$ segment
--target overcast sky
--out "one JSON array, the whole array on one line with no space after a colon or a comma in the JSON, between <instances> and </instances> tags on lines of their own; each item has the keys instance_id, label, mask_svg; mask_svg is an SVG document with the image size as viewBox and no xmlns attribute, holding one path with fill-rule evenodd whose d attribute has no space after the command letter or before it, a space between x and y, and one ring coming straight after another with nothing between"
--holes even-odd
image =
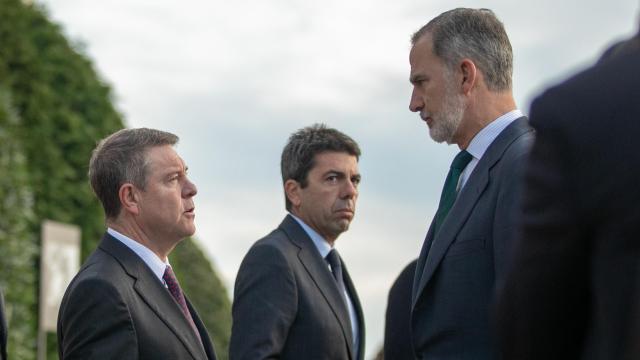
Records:
<instances>
[{"instance_id":1,"label":"overcast sky","mask_svg":"<svg viewBox=\"0 0 640 360\"><path fill-rule=\"evenodd\" d=\"M130 127L151 127L173 132L181 137L178 151L190 167L190 176L199 188L196 203L197 238L211 258L231 292L240 261L252 243L274 229L285 215L279 168L280 152L291 132L315 122L323 122L348 134L360 143L363 153L360 163L362 177L357 214L350 231L342 235L336 243L352 275L364 307L367 326L367 358L371 357L382 343L387 291L400 270L418 255L427 228L434 213L449 164L458 148L432 142L425 124L408 109L410 92L408 56L410 35L436 15L453 7L485 7L493 9L504 23L514 50L514 92L518 105L527 114L530 101L545 88L591 64L610 42L635 33L639 4L637 0L596 1L592 0L483 1L277 0L187 0L178 2L165 0L40 0L75 45L91 57L101 77L114 88L114 101Z\"/></svg>"}]
</instances>

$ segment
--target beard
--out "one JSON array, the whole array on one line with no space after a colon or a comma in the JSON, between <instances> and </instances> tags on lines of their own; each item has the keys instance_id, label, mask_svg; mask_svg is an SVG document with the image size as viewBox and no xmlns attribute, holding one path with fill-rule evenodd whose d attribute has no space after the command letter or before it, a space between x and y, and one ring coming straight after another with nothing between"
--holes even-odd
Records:
<instances>
[{"instance_id":1,"label":"beard","mask_svg":"<svg viewBox=\"0 0 640 360\"><path fill-rule=\"evenodd\" d=\"M456 94L453 88L453 80L445 83L445 94L443 106L437 117L433 114L433 121L432 125L429 129L430 135L433 140L439 143L446 142L449 144L453 143L453 138L456 134L464 115L465 105L465 97L461 94Z\"/></svg>"}]
</instances>

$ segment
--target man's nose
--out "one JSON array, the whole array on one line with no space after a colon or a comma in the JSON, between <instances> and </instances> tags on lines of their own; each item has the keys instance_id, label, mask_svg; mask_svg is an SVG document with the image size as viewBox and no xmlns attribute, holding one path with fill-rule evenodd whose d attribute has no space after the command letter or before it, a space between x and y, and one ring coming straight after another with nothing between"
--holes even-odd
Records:
<instances>
[{"instance_id":1,"label":"man's nose","mask_svg":"<svg viewBox=\"0 0 640 360\"><path fill-rule=\"evenodd\" d=\"M421 96L420 97L415 88L415 86L412 92L409 107L410 111L414 112L418 112L422 110L424 103Z\"/></svg>"},{"instance_id":2,"label":"man's nose","mask_svg":"<svg viewBox=\"0 0 640 360\"><path fill-rule=\"evenodd\" d=\"M183 189L183 196L187 198L195 196L197 193L197 188L195 184L193 183L188 179L187 178L184 186Z\"/></svg>"},{"instance_id":3,"label":"man's nose","mask_svg":"<svg viewBox=\"0 0 640 360\"><path fill-rule=\"evenodd\" d=\"M346 198L346 199L355 197L358 193L357 185L352 181L351 180L347 180L344 185L342 191L342 198Z\"/></svg>"}]
</instances>

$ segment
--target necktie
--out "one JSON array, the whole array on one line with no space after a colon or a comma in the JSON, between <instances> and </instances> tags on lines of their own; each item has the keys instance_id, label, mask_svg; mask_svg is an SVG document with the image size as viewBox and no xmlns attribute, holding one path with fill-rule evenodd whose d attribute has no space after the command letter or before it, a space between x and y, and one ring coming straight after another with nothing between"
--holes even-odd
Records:
<instances>
[{"instance_id":1,"label":"necktie","mask_svg":"<svg viewBox=\"0 0 640 360\"><path fill-rule=\"evenodd\" d=\"M179 306L183 314L189 323L196 334L199 340L202 341L198 330L188 309L184 295L181 289L177 279L170 266L166 266L165 273L164 271L163 279L166 283L168 289L170 293L176 302Z\"/></svg>"},{"instance_id":2,"label":"necktie","mask_svg":"<svg viewBox=\"0 0 640 360\"><path fill-rule=\"evenodd\" d=\"M457 194L456 190L459 179L462 172L467 165L472 159L472 155L465 150L463 150L457 154L452 163L443 188L438 209L436 214L434 228L434 235L439 230L455 201Z\"/></svg>"},{"instance_id":3,"label":"necktie","mask_svg":"<svg viewBox=\"0 0 640 360\"><path fill-rule=\"evenodd\" d=\"M345 285L342 271L342 267L338 252L333 248L326 257L327 261L331 267L332 274L337 284L346 306L346 302L345 295L346 289Z\"/></svg>"},{"instance_id":4,"label":"necktie","mask_svg":"<svg viewBox=\"0 0 640 360\"><path fill-rule=\"evenodd\" d=\"M341 261L337 250L332 249L326 257L326 261L328 262L331 267L332 273L337 284L343 300L348 309L349 308L344 281ZM356 333L353 332L353 345L357 354L358 345L358 341L356 337ZM351 319L349 316L350 322L351 324ZM353 327L351 331L354 331Z\"/></svg>"}]
</instances>

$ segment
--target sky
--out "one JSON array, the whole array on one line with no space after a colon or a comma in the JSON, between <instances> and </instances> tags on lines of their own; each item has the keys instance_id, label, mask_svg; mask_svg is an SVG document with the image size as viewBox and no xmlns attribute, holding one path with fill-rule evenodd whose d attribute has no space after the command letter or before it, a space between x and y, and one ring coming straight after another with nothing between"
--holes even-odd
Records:
<instances>
[{"instance_id":1,"label":"sky","mask_svg":"<svg viewBox=\"0 0 640 360\"><path fill-rule=\"evenodd\" d=\"M637 30L639 2L635 0L596 1L592 0L483 1L347 0L185 0L180 2L164 0L39 0L55 22L59 23L74 46L92 58L100 77L113 88L113 100L129 127L151 127L173 132L181 138L177 149L189 167L189 175L198 188L196 207L197 238L231 292L239 264L251 245L276 227L286 214L279 168L280 153L290 133L319 121L344 132L359 142L363 154L359 164L362 178L356 216L349 231L341 235L336 244L357 288L365 312L367 359L372 357L383 342L384 318L388 288L405 265L418 256L428 225L437 208L440 192L456 147L432 142L426 124L408 110L410 92L408 55L411 34L441 12L457 7L491 8L504 23L514 51L514 95L519 108L527 114L530 102L543 90L592 64L609 43L632 35Z\"/></svg>"}]
</instances>

